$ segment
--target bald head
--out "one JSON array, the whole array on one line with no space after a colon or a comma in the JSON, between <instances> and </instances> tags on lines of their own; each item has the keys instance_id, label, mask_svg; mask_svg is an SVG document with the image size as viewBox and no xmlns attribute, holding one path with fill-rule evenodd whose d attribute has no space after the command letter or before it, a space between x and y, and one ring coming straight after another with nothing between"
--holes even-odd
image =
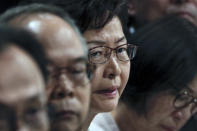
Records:
<instances>
[{"instance_id":1,"label":"bald head","mask_svg":"<svg viewBox=\"0 0 197 131\"><path fill-rule=\"evenodd\" d=\"M46 13L36 13L32 14L25 14L17 17L9 22L11 25L24 28L34 33L43 46L46 54L47 54L49 61L55 54L55 56L64 55L64 53L62 54L59 52L64 52L65 48L69 48L75 46L75 47L83 49L83 46L77 34L72 28L69 24L59 17L52 14ZM86 54L85 50L84 49L83 53Z\"/></svg>"},{"instance_id":2,"label":"bald head","mask_svg":"<svg viewBox=\"0 0 197 131\"><path fill-rule=\"evenodd\" d=\"M55 28L58 26L52 26L53 25L57 25L59 21L54 21L53 18L55 17L60 19L62 23L63 22L66 23L68 28L65 29L70 30L72 30L78 38L83 48L82 48L85 52L87 56L88 51L87 46L85 41L74 22L69 16L66 12L59 8L54 6L41 4L28 4L30 5L22 6L18 6L15 8L10 9L8 10L0 16L0 22L8 24L7 23L12 24L12 26L23 27L28 26L26 25L23 26L23 23L27 23L33 16L33 19L37 17L38 19L29 23L28 27L30 30L31 31L38 34L41 28L39 27L41 26L45 27L46 26L49 24L53 24L51 26L54 27ZM48 22L48 20L51 22L47 23L41 24L39 20L46 21ZM50 29L46 31L49 31L53 28L50 28ZM43 39L41 36L41 40Z\"/></svg>"}]
</instances>

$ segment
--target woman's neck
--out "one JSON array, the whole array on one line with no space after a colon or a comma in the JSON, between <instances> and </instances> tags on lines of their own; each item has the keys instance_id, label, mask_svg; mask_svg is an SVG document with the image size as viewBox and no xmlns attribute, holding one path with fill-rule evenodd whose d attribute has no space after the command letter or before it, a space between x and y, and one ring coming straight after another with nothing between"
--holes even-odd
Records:
<instances>
[{"instance_id":1,"label":"woman's neck","mask_svg":"<svg viewBox=\"0 0 197 131\"><path fill-rule=\"evenodd\" d=\"M117 108L113 111L111 112L112 116L114 119L120 131L137 131L135 124L136 124L135 122L137 119L137 114L133 112L133 110L128 108L125 104L121 103L120 103Z\"/></svg>"},{"instance_id":2,"label":"woman's neck","mask_svg":"<svg viewBox=\"0 0 197 131\"><path fill-rule=\"evenodd\" d=\"M98 113L94 111L89 110L91 111L89 112L86 120L83 126L81 131L88 131L88 129L91 123L94 118Z\"/></svg>"}]
</instances>

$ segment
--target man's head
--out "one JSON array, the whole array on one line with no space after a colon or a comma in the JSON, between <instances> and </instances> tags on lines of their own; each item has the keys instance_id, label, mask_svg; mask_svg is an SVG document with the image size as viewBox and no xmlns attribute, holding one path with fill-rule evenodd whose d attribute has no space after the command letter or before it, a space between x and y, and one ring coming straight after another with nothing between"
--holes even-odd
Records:
<instances>
[{"instance_id":1,"label":"man's head","mask_svg":"<svg viewBox=\"0 0 197 131\"><path fill-rule=\"evenodd\" d=\"M196 59L197 49L196 43L197 37L197 31L196 27L189 22L183 19L172 16L173 17L167 17L163 19L145 27L136 32L133 40L142 43L139 47L135 58L131 66L133 70L129 79L128 85L125 89L122 96L122 101L132 110L130 110L133 114L133 121L132 126L136 127L139 130L156 131L171 130L176 131L180 129L187 121L193 114L197 112L197 107L195 101L197 94L196 75L197 77L197 63Z\"/></svg>"},{"instance_id":2,"label":"man's head","mask_svg":"<svg viewBox=\"0 0 197 131\"><path fill-rule=\"evenodd\" d=\"M187 19L191 22L197 25L197 0L129 0L129 12L131 16L135 17L137 24L142 25L155 20L168 14L174 14L178 16L180 16Z\"/></svg>"},{"instance_id":3,"label":"man's head","mask_svg":"<svg viewBox=\"0 0 197 131\"><path fill-rule=\"evenodd\" d=\"M48 131L48 119L46 111L46 98L45 89L44 76L46 79L45 59L39 43L35 40L33 36L26 32L22 30L8 28L4 26L0 26L0 34L1 38L0 43L0 73L1 71L0 80L0 129L6 131L22 130L37 131Z\"/></svg>"},{"instance_id":4,"label":"man's head","mask_svg":"<svg viewBox=\"0 0 197 131\"><path fill-rule=\"evenodd\" d=\"M81 126L85 119L87 115L89 107L89 103L90 89L89 80L87 72L87 47L79 32L74 24L67 14L60 10L54 7L34 4L29 6L19 7L21 11L20 15L15 15L13 19L9 19L8 23L14 26L25 28L34 33L39 40L43 46L49 63L47 67L49 71L49 79L47 84L48 100L50 106L51 112L51 126L52 130L56 131L71 130L75 130ZM4 18L6 19L6 13Z\"/></svg>"}]
</instances>

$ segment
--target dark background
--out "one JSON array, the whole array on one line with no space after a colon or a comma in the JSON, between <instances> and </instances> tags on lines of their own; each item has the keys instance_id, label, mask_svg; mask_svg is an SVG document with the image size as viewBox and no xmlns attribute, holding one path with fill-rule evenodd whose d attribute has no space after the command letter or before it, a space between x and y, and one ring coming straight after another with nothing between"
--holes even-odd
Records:
<instances>
[{"instance_id":1,"label":"dark background","mask_svg":"<svg viewBox=\"0 0 197 131\"><path fill-rule=\"evenodd\" d=\"M3 13L6 9L16 6L19 0L1 0L0 3L0 13Z\"/></svg>"}]
</instances>

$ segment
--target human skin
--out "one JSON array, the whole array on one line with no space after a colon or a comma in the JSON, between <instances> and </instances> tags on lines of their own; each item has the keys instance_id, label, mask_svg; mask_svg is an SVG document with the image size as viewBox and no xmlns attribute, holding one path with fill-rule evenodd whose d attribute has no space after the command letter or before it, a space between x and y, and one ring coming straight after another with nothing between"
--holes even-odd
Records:
<instances>
[{"instance_id":1,"label":"human skin","mask_svg":"<svg viewBox=\"0 0 197 131\"><path fill-rule=\"evenodd\" d=\"M42 44L49 62L48 68L50 73L48 83L47 81L48 102L53 111L52 110L51 125L51 130L58 131L73 131L77 130L84 122L86 118L87 114L89 110L90 96L90 85L89 81L87 77L87 68L86 70L87 58L86 53L78 36L73 30L65 21L58 17L54 15L46 13L42 13L40 14L24 15L17 18L10 22L10 23L27 29L34 33L38 38Z\"/></svg>"},{"instance_id":2,"label":"human skin","mask_svg":"<svg viewBox=\"0 0 197 131\"><path fill-rule=\"evenodd\" d=\"M92 119L97 113L104 112L109 112L113 110L117 105L120 97L123 91L128 80L130 69L130 61L126 62L123 62L119 60L118 59L113 51L110 58L106 63L102 64L94 64L95 68L91 82L92 87L91 100L89 119ZM122 27L120 21L118 17L114 17L111 21L102 28L101 29L93 30L88 30L83 33L83 35L85 38L87 42L89 49L102 45L114 48L120 45L126 44L128 42L127 41L122 30Z\"/></svg>"},{"instance_id":3,"label":"human skin","mask_svg":"<svg viewBox=\"0 0 197 131\"><path fill-rule=\"evenodd\" d=\"M1 106L0 115L0 129L4 131L8 131L11 127L15 130L38 131L48 131L48 119L46 111L46 102L45 86L43 78L41 74L40 70L34 60L30 57L28 53L16 46L12 45L0 53L0 69L1 73L0 78L0 108Z\"/></svg>"}]
</instances>

